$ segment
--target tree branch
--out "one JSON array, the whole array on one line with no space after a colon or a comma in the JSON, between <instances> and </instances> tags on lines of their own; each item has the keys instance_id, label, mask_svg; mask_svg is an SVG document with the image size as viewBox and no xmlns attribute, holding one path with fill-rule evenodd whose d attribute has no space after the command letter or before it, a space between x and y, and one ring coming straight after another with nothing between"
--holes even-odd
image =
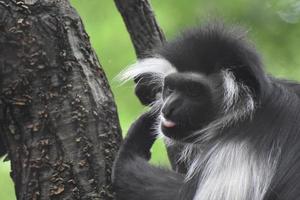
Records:
<instances>
[{"instance_id":1,"label":"tree branch","mask_svg":"<svg viewBox=\"0 0 300 200\"><path fill-rule=\"evenodd\" d=\"M122 16L132 41L138 58L143 58L147 56L155 47L161 44L165 41L165 37L156 20L153 13L150 5L147 0L115 0L115 3L118 9Z\"/></svg>"}]
</instances>

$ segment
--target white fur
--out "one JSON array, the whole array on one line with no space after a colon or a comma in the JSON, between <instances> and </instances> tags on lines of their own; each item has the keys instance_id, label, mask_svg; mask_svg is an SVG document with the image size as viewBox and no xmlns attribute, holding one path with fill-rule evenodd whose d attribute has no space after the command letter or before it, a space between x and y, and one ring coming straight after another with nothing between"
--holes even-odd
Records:
<instances>
[{"instance_id":1,"label":"white fur","mask_svg":"<svg viewBox=\"0 0 300 200\"><path fill-rule=\"evenodd\" d=\"M199 155L191 165L187 176L191 176L196 171L201 171L195 168L201 168L202 172L194 199L195 200L263 200L264 196L268 189L275 171L277 161L278 149L274 148L268 155L258 155L250 144L244 141L233 141L235 142L219 143L213 147L204 155Z\"/></svg>"},{"instance_id":2,"label":"white fur","mask_svg":"<svg viewBox=\"0 0 300 200\"><path fill-rule=\"evenodd\" d=\"M231 107L237 103L239 95L239 88L234 76L230 71L222 71L223 78L224 92L224 108L223 108L225 112L229 112L228 111Z\"/></svg>"},{"instance_id":3,"label":"white fur","mask_svg":"<svg viewBox=\"0 0 300 200\"><path fill-rule=\"evenodd\" d=\"M152 81L159 83L162 83L164 77L171 73L177 72L176 71L176 70L169 61L161 57L153 57L151 58L147 58L138 60L137 62L121 72L117 77L117 79L122 81L123 82L136 78L146 73L150 74L154 77Z\"/></svg>"},{"instance_id":4,"label":"white fur","mask_svg":"<svg viewBox=\"0 0 300 200\"><path fill-rule=\"evenodd\" d=\"M186 163L186 165L190 166L189 168L191 172L194 171L196 171L195 166L192 166L192 164L194 161L195 157L202 155L202 150L201 145L189 144L185 144L182 150L178 161ZM192 174L186 176L186 180L192 178Z\"/></svg>"}]
</instances>

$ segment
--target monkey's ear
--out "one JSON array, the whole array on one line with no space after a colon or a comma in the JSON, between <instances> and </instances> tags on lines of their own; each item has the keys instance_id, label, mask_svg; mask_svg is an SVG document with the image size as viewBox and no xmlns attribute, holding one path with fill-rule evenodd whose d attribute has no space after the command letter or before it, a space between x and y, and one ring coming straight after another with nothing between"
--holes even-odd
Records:
<instances>
[{"instance_id":1,"label":"monkey's ear","mask_svg":"<svg viewBox=\"0 0 300 200\"><path fill-rule=\"evenodd\" d=\"M136 83L135 92L136 96L137 96L142 104L146 106L151 105L157 99L157 95L161 92L162 86L152 81L153 80L153 76L150 74L148 74L146 73L137 78L134 79L135 83Z\"/></svg>"}]
</instances>

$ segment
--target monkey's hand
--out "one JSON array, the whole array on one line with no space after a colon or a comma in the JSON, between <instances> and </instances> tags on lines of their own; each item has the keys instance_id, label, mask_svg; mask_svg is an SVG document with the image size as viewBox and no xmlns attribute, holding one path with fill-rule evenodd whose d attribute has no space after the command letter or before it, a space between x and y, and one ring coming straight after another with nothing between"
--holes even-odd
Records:
<instances>
[{"instance_id":1,"label":"monkey's hand","mask_svg":"<svg viewBox=\"0 0 300 200\"><path fill-rule=\"evenodd\" d=\"M131 126L115 161L112 172L112 181L117 200L162 200L178 200L179 193L183 184L184 178L182 175L175 172L158 167L153 166L147 161L150 157L150 148L155 140L155 136L153 133L153 126L155 125L156 117L153 113L147 112L138 118Z\"/></svg>"},{"instance_id":2,"label":"monkey's hand","mask_svg":"<svg viewBox=\"0 0 300 200\"><path fill-rule=\"evenodd\" d=\"M139 156L147 160L149 160L151 156L150 150L156 138L156 136L154 133L154 128L157 116L158 115L150 111L146 113L145 113L138 118L131 126L129 130L122 146L119 152L120 156Z\"/></svg>"}]
</instances>

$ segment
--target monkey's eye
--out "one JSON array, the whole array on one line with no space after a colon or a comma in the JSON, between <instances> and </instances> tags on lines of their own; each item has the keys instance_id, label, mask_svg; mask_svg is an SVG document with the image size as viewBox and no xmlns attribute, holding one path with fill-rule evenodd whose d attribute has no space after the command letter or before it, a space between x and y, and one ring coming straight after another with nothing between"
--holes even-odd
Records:
<instances>
[{"instance_id":1,"label":"monkey's eye","mask_svg":"<svg viewBox=\"0 0 300 200\"><path fill-rule=\"evenodd\" d=\"M170 95L174 92L174 89L167 86L166 86L163 91L163 95L164 97L168 97Z\"/></svg>"}]
</instances>

